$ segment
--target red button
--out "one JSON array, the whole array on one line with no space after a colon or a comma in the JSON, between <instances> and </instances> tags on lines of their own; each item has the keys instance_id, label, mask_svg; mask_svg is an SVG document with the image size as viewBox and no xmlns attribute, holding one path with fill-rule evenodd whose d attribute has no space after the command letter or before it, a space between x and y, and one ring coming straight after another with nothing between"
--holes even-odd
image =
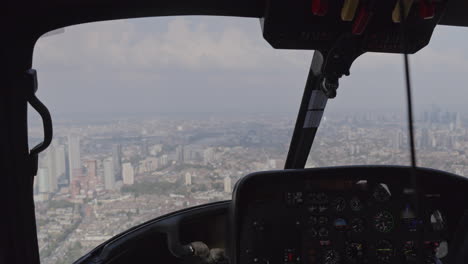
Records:
<instances>
[{"instance_id":1,"label":"red button","mask_svg":"<svg viewBox=\"0 0 468 264\"><path fill-rule=\"evenodd\" d=\"M435 13L435 7L431 0L421 0L419 4L419 13L421 18L426 19L431 19L434 17Z\"/></svg>"},{"instance_id":2,"label":"red button","mask_svg":"<svg viewBox=\"0 0 468 264\"><path fill-rule=\"evenodd\" d=\"M361 7L355 20L352 29L352 33L355 35L360 35L363 33L367 26L372 16L372 12L371 12L365 7Z\"/></svg>"},{"instance_id":3,"label":"red button","mask_svg":"<svg viewBox=\"0 0 468 264\"><path fill-rule=\"evenodd\" d=\"M313 0L312 3L312 12L313 14L319 16L325 16L328 10L328 0Z\"/></svg>"}]
</instances>

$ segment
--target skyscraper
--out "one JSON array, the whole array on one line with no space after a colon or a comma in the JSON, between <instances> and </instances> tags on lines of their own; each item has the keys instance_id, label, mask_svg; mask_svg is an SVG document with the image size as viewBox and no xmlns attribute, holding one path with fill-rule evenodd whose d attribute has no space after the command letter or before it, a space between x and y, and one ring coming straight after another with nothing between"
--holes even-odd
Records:
<instances>
[{"instance_id":1,"label":"skyscraper","mask_svg":"<svg viewBox=\"0 0 468 264\"><path fill-rule=\"evenodd\" d=\"M226 176L224 180L224 192L228 193L232 192L232 181L230 177L231 176Z\"/></svg>"},{"instance_id":2,"label":"skyscraper","mask_svg":"<svg viewBox=\"0 0 468 264\"><path fill-rule=\"evenodd\" d=\"M188 186L192 184L192 174L189 172L188 171L185 175L185 185Z\"/></svg>"},{"instance_id":3,"label":"skyscraper","mask_svg":"<svg viewBox=\"0 0 468 264\"><path fill-rule=\"evenodd\" d=\"M55 146L50 146L48 150L47 149L46 157L48 173L49 178L48 183L49 181L49 191L53 192L57 190L57 172L56 155Z\"/></svg>"},{"instance_id":4,"label":"skyscraper","mask_svg":"<svg viewBox=\"0 0 468 264\"><path fill-rule=\"evenodd\" d=\"M459 129L463 127L461 119L460 113L456 112L458 113L455 113L455 119L454 121L456 130L457 129Z\"/></svg>"},{"instance_id":5,"label":"skyscraper","mask_svg":"<svg viewBox=\"0 0 468 264\"><path fill-rule=\"evenodd\" d=\"M39 193L47 193L50 191L49 182L49 170L46 168L43 167L38 169L38 175L37 173L38 181L38 189Z\"/></svg>"},{"instance_id":6,"label":"skyscraper","mask_svg":"<svg viewBox=\"0 0 468 264\"><path fill-rule=\"evenodd\" d=\"M98 182L97 173L97 161L95 160L87 160L84 162L84 166L86 167L88 182L88 187L92 190L94 190L95 189Z\"/></svg>"},{"instance_id":7,"label":"skyscraper","mask_svg":"<svg viewBox=\"0 0 468 264\"><path fill-rule=\"evenodd\" d=\"M47 149L46 156L46 161L49 177L49 192L53 192L57 191L58 187L58 178L65 174L65 149L63 145L57 145L55 141L54 144Z\"/></svg>"},{"instance_id":8,"label":"skyscraper","mask_svg":"<svg viewBox=\"0 0 468 264\"><path fill-rule=\"evenodd\" d=\"M115 173L113 159L111 158L108 159L104 160L103 164L104 170L104 185L106 190L112 190L114 189L115 181L115 176L114 171Z\"/></svg>"},{"instance_id":9,"label":"skyscraper","mask_svg":"<svg viewBox=\"0 0 468 264\"><path fill-rule=\"evenodd\" d=\"M141 145L141 149L142 155L143 157L147 157L149 154L149 144L147 139L143 139Z\"/></svg>"},{"instance_id":10,"label":"skyscraper","mask_svg":"<svg viewBox=\"0 0 468 264\"><path fill-rule=\"evenodd\" d=\"M76 177L80 175L81 167L80 144L80 138L77 136L73 135L69 135L68 138L68 147L69 169L69 182L71 183L74 177Z\"/></svg>"},{"instance_id":11,"label":"skyscraper","mask_svg":"<svg viewBox=\"0 0 468 264\"><path fill-rule=\"evenodd\" d=\"M122 175L121 152L121 146L120 144L116 144L112 146L112 156L114 172L115 178L120 180L121 178L122 180Z\"/></svg>"},{"instance_id":12,"label":"skyscraper","mask_svg":"<svg viewBox=\"0 0 468 264\"><path fill-rule=\"evenodd\" d=\"M431 145L431 141L429 131L427 128L423 128L421 129L420 148L423 149L429 149Z\"/></svg>"},{"instance_id":13,"label":"skyscraper","mask_svg":"<svg viewBox=\"0 0 468 264\"><path fill-rule=\"evenodd\" d=\"M122 171L123 179L123 183L127 185L133 185L134 183L134 169L130 162L129 164L128 162L122 165Z\"/></svg>"},{"instance_id":14,"label":"skyscraper","mask_svg":"<svg viewBox=\"0 0 468 264\"><path fill-rule=\"evenodd\" d=\"M183 164L185 160L184 147L181 145L180 145L176 147L176 155L178 163Z\"/></svg>"},{"instance_id":15,"label":"skyscraper","mask_svg":"<svg viewBox=\"0 0 468 264\"><path fill-rule=\"evenodd\" d=\"M55 159L56 159L55 163L56 167L56 171L57 179L65 175L66 171L66 163L65 146L63 145L58 145L56 146L55 147Z\"/></svg>"}]
</instances>

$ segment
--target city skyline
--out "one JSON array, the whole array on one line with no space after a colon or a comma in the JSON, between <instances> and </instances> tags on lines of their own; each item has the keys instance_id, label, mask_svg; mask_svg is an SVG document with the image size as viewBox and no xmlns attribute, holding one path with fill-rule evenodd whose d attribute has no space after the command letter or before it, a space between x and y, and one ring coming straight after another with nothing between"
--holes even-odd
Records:
<instances>
[{"instance_id":1,"label":"city skyline","mask_svg":"<svg viewBox=\"0 0 468 264\"><path fill-rule=\"evenodd\" d=\"M40 252L43 263L68 263L120 232L161 215L190 206L216 201L230 199L233 186L241 177L256 171L279 169L283 168L292 134L295 119L288 115L267 114L222 116L174 118L162 115L160 117L106 120L99 122L55 123L56 131L53 144L40 158L40 167L35 182L35 196ZM405 116L398 113L327 113L319 129L306 167L315 167L366 164L388 164L409 165L408 141ZM418 165L468 176L468 167L465 163L468 145L468 120L466 115L434 107L418 114L415 125ZM70 171L70 156L80 157L80 167ZM40 127L32 126L30 134L40 133ZM57 189L53 185L54 179L56 175ZM73 170L72 179L67 178Z\"/></svg>"}]
</instances>

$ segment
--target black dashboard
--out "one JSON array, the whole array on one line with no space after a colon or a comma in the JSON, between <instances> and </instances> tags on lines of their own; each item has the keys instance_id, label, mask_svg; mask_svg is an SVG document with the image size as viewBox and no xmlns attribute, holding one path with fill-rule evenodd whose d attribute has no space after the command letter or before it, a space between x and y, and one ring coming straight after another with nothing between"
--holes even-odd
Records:
<instances>
[{"instance_id":1,"label":"black dashboard","mask_svg":"<svg viewBox=\"0 0 468 264\"><path fill-rule=\"evenodd\" d=\"M255 173L245 177L239 181L234 192L232 210L233 245L231 255L231 263L252 264L293 264L306 263L310 264L369 263L387 264L400 263L447 263L449 252L455 231L465 210L466 198L462 193L467 184L465 179L448 173L426 169L418 169L414 171L407 167L380 166L378 167L346 167L280 171ZM411 173L415 173L415 178L418 188L414 188Z\"/></svg>"}]
</instances>

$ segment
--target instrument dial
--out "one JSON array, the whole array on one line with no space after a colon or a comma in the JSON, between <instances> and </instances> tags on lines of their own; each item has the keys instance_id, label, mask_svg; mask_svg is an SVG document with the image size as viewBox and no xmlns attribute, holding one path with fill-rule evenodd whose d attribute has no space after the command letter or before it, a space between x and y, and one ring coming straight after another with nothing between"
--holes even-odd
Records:
<instances>
[{"instance_id":1,"label":"instrument dial","mask_svg":"<svg viewBox=\"0 0 468 264\"><path fill-rule=\"evenodd\" d=\"M408 241L404 244L403 249L403 257L404 261L403 263L411 264L413 263L417 263L417 253L416 246L414 241Z\"/></svg>"},{"instance_id":2,"label":"instrument dial","mask_svg":"<svg viewBox=\"0 0 468 264\"><path fill-rule=\"evenodd\" d=\"M346 260L350 263L362 263L364 259L364 248L362 243L353 242L351 243L347 243L345 250L345 256Z\"/></svg>"},{"instance_id":3,"label":"instrument dial","mask_svg":"<svg viewBox=\"0 0 468 264\"><path fill-rule=\"evenodd\" d=\"M356 233L360 233L364 231L365 229L365 221L361 218L355 218L351 220L351 227L352 231Z\"/></svg>"},{"instance_id":4,"label":"instrument dial","mask_svg":"<svg viewBox=\"0 0 468 264\"><path fill-rule=\"evenodd\" d=\"M323 263L326 264L336 264L340 263L340 257L339 253L335 250L331 249L324 251L323 259Z\"/></svg>"},{"instance_id":5,"label":"instrument dial","mask_svg":"<svg viewBox=\"0 0 468 264\"><path fill-rule=\"evenodd\" d=\"M381 240L377 242L376 247L376 253L377 263L382 264L386 264L391 263L394 253L394 249L392 243L387 240Z\"/></svg>"},{"instance_id":6,"label":"instrument dial","mask_svg":"<svg viewBox=\"0 0 468 264\"><path fill-rule=\"evenodd\" d=\"M353 197L350 201L350 207L352 211L360 211L363 207L363 206L359 198L357 197Z\"/></svg>"},{"instance_id":7,"label":"instrument dial","mask_svg":"<svg viewBox=\"0 0 468 264\"><path fill-rule=\"evenodd\" d=\"M374 226L377 231L384 233L390 232L394 227L394 220L393 216L390 212L386 211L381 211L375 215L374 218Z\"/></svg>"},{"instance_id":8,"label":"instrument dial","mask_svg":"<svg viewBox=\"0 0 468 264\"><path fill-rule=\"evenodd\" d=\"M375 188L373 192L373 198L379 202L385 202L389 200L390 200L391 196L390 190L386 184L378 184Z\"/></svg>"},{"instance_id":9,"label":"instrument dial","mask_svg":"<svg viewBox=\"0 0 468 264\"><path fill-rule=\"evenodd\" d=\"M345 209L346 205L346 201L343 197L339 197L335 199L333 203L334 208L337 212L341 212Z\"/></svg>"}]
</instances>

